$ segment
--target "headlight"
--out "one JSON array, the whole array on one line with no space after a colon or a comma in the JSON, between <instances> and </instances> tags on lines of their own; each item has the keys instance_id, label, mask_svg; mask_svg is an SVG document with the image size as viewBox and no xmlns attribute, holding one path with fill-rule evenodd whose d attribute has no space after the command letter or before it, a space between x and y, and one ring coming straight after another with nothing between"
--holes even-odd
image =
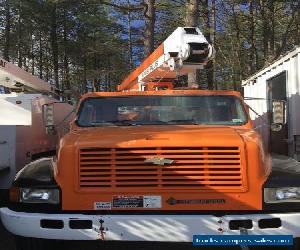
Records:
<instances>
[{"instance_id":1,"label":"headlight","mask_svg":"<svg viewBox=\"0 0 300 250\"><path fill-rule=\"evenodd\" d=\"M24 188L20 188L20 202L27 203L41 203L54 204L58 204L60 199L59 198L59 190L57 189L44 189Z\"/></svg>"},{"instance_id":2,"label":"headlight","mask_svg":"<svg viewBox=\"0 0 300 250\"><path fill-rule=\"evenodd\" d=\"M300 202L300 187L285 187L283 188L265 188L264 191L264 201L267 203L271 203L290 202Z\"/></svg>"}]
</instances>

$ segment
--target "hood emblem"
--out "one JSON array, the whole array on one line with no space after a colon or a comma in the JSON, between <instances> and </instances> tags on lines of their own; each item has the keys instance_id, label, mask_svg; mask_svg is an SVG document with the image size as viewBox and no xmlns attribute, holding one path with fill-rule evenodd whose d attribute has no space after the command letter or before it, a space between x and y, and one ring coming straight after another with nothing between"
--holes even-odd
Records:
<instances>
[{"instance_id":1,"label":"hood emblem","mask_svg":"<svg viewBox=\"0 0 300 250\"><path fill-rule=\"evenodd\" d=\"M143 162L148 163L152 163L156 165L169 165L175 162L175 161L171 159L161 158L155 157L153 158L148 158Z\"/></svg>"}]
</instances>

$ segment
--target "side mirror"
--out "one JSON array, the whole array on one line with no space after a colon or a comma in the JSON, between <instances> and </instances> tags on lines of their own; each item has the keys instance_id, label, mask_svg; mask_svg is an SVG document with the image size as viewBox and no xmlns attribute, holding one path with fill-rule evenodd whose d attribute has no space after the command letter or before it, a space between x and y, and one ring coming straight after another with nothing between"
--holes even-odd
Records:
<instances>
[{"instance_id":1,"label":"side mirror","mask_svg":"<svg viewBox=\"0 0 300 250\"><path fill-rule=\"evenodd\" d=\"M47 134L50 135L55 135L56 133L56 131L54 121L54 103L43 104L43 121L46 131Z\"/></svg>"},{"instance_id":2,"label":"side mirror","mask_svg":"<svg viewBox=\"0 0 300 250\"><path fill-rule=\"evenodd\" d=\"M286 124L286 101L280 100L273 100L272 103L272 123Z\"/></svg>"},{"instance_id":3,"label":"side mirror","mask_svg":"<svg viewBox=\"0 0 300 250\"><path fill-rule=\"evenodd\" d=\"M272 100L272 112L271 129L272 131L276 131L277 132L281 130L284 124L286 124L286 101L282 100Z\"/></svg>"}]
</instances>

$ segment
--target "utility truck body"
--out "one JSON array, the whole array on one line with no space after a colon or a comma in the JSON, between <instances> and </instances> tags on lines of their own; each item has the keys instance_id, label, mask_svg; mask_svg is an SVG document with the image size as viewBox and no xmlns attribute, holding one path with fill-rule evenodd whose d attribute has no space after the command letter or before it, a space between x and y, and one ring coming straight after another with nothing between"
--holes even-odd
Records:
<instances>
[{"instance_id":1,"label":"utility truck body","mask_svg":"<svg viewBox=\"0 0 300 250\"><path fill-rule=\"evenodd\" d=\"M15 177L16 173L28 163L39 158L55 154L58 138L63 135L67 131L68 123L62 123L59 127L60 136L47 134L44 128L43 115L43 105L48 103L59 102L54 98L55 94L51 89L49 84L34 76L22 69L0 58L0 86L2 86L2 92L0 95L0 185L0 204L7 203L8 191ZM64 117L73 109L71 105L64 103L59 105L59 109L56 110L54 119L57 124L63 121Z\"/></svg>"},{"instance_id":2,"label":"utility truck body","mask_svg":"<svg viewBox=\"0 0 300 250\"><path fill-rule=\"evenodd\" d=\"M19 236L50 239L81 240L110 240L191 241L194 234L240 234L242 229L251 234L291 234L299 238L300 233L293 224L300 216L297 210L299 203L286 197L280 200L277 196L288 187L279 185L284 178L279 179L271 174L271 167L268 153L264 150L260 136L253 130L252 123L247 112L247 107L238 93L222 91L180 90L146 92L93 93L83 96L70 132L61 140L57 157L44 159L30 163L18 174L11 192L11 206L1 210L2 221L9 231Z\"/></svg>"},{"instance_id":3,"label":"utility truck body","mask_svg":"<svg viewBox=\"0 0 300 250\"><path fill-rule=\"evenodd\" d=\"M43 104L55 102L56 100L40 94L14 94L0 94L1 117L0 122L0 186L2 202L5 202L6 197L17 172L27 164L36 159L48 156L55 155L58 138L68 131L69 123L60 124L59 135L50 135L45 132L43 121ZM72 106L67 104L61 104L55 113L55 122L57 124L64 120L65 116L72 111Z\"/></svg>"},{"instance_id":4,"label":"utility truck body","mask_svg":"<svg viewBox=\"0 0 300 250\"><path fill-rule=\"evenodd\" d=\"M177 90L140 91L148 88L159 88L160 84L171 80L163 77L169 71L183 72L193 64L197 66L205 64L211 59L208 43L204 41L198 29L180 28L178 32L183 36L188 35L198 36L198 40L193 40L193 46L181 44L183 48L187 47L190 57L185 55L181 50L163 53L167 61L171 59L172 64L160 64L156 67L150 67L157 59L156 51L118 87L121 92L91 93L82 96L78 106L76 116L72 122L70 132L60 140L57 155L51 158L46 158L30 163L17 174L10 193L10 206L0 210L3 223L8 230L19 237L19 249L24 249L24 245L30 245L31 249L43 249L42 242L36 239L142 241L192 242L193 235L279 234L292 235L296 239L300 237L300 229L296 225L300 218L300 179L297 174L281 170L272 171L270 157L258 133L254 130L247 106L238 92L229 91ZM45 104L48 131L53 131L53 107ZM276 113L279 117L285 115L280 108ZM152 84L152 79L157 73L156 86ZM272 124L276 130L282 124ZM202 46L194 46L198 41Z\"/></svg>"}]
</instances>

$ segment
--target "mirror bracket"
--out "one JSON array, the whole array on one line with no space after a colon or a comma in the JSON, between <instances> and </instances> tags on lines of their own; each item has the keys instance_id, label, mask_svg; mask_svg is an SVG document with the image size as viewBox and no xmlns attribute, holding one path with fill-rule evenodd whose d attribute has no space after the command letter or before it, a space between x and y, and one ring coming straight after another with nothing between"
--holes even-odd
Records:
<instances>
[{"instance_id":1,"label":"mirror bracket","mask_svg":"<svg viewBox=\"0 0 300 250\"><path fill-rule=\"evenodd\" d=\"M274 123L270 125L270 127L271 131L276 132L278 132L282 130L283 126L281 123Z\"/></svg>"}]
</instances>

